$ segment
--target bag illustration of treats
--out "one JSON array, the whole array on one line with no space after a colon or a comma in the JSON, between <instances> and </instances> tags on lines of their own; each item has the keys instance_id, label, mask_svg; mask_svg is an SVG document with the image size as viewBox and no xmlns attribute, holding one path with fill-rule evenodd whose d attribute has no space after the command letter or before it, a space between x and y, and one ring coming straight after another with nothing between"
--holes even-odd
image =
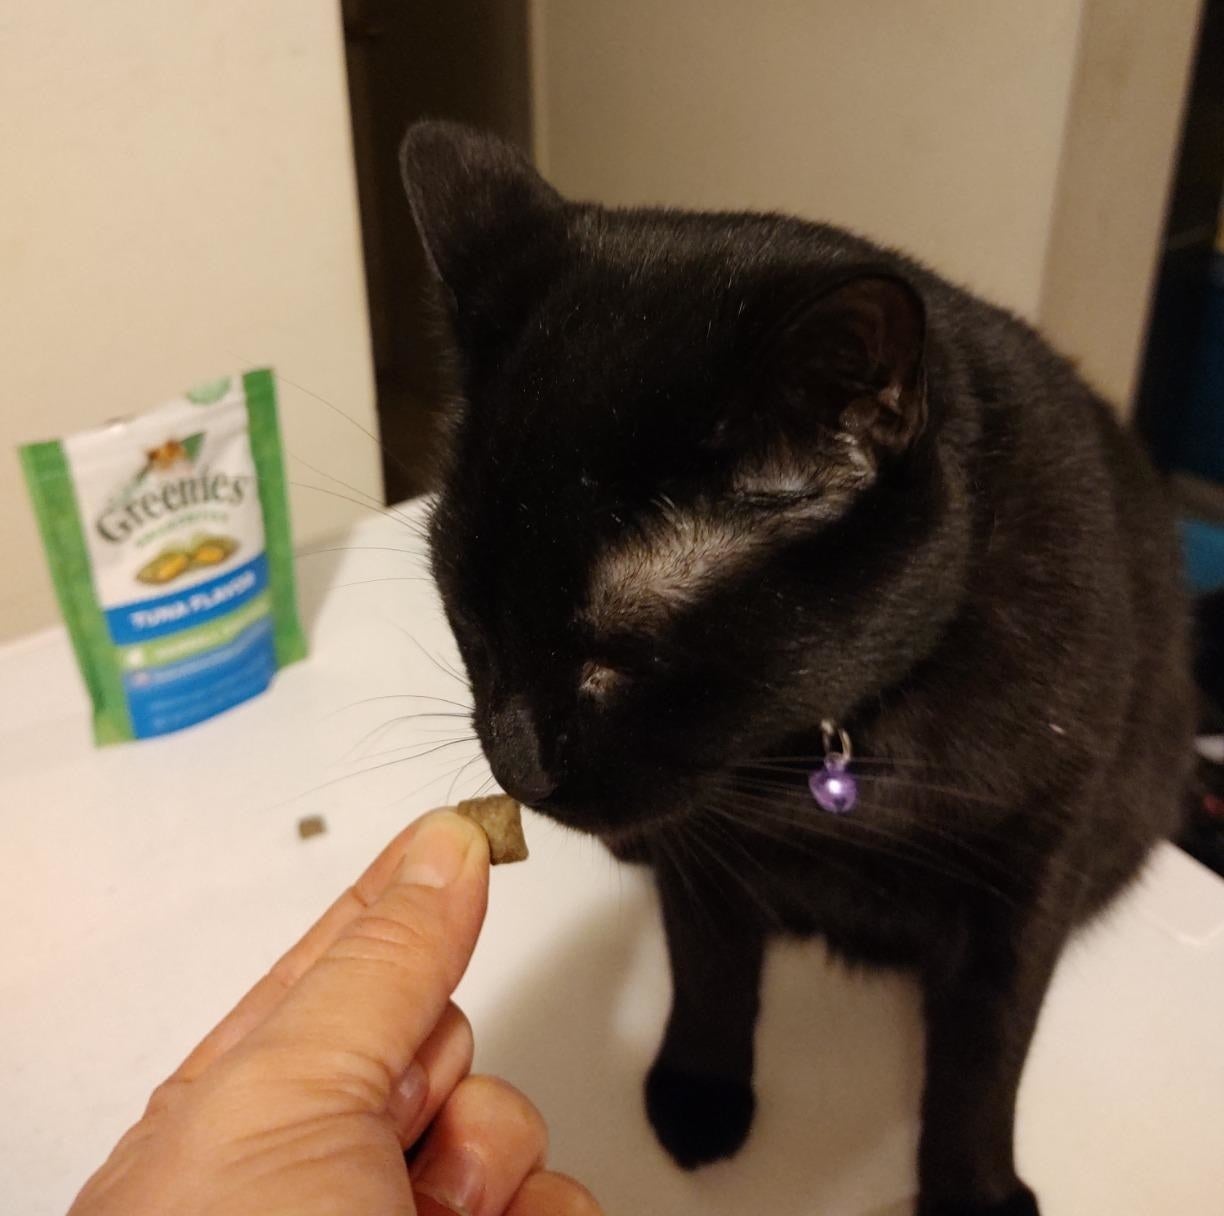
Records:
<instances>
[{"instance_id":1,"label":"bag illustration of treats","mask_svg":"<svg viewBox=\"0 0 1224 1216\"><path fill-rule=\"evenodd\" d=\"M305 656L306 646L297 611L292 552L274 382L270 370L214 381L147 413L58 440L26 445L19 451L57 595L92 703L95 741L102 744L166 734L205 720L265 690L278 669Z\"/></svg>"}]
</instances>

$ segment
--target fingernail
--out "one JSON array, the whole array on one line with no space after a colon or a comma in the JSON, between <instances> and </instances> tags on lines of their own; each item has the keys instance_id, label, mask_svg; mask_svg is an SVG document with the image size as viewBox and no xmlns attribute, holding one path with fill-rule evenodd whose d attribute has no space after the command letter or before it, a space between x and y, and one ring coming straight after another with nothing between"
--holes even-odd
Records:
<instances>
[{"instance_id":1,"label":"fingernail","mask_svg":"<svg viewBox=\"0 0 1224 1216\"><path fill-rule=\"evenodd\" d=\"M442 811L431 815L423 821L412 838L399 869L399 880L405 883L440 889L454 881L461 869L475 833L479 832L479 828L452 812Z\"/></svg>"},{"instance_id":2,"label":"fingernail","mask_svg":"<svg viewBox=\"0 0 1224 1216\"><path fill-rule=\"evenodd\" d=\"M429 1084L427 1073L415 1059L409 1066L390 1095L387 1109L397 1127L403 1129L411 1127L424 1108L428 1096Z\"/></svg>"},{"instance_id":3,"label":"fingernail","mask_svg":"<svg viewBox=\"0 0 1224 1216\"><path fill-rule=\"evenodd\" d=\"M461 1216L473 1216L484 1194L485 1170L481 1157L470 1148L464 1147L452 1152L444 1152L426 1161L414 1183L414 1189Z\"/></svg>"}]
</instances>

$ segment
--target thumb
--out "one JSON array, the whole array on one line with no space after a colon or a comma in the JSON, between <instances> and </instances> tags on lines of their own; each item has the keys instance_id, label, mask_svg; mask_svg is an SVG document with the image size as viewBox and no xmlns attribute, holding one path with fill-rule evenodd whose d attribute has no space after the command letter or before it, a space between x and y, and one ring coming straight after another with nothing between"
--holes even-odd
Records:
<instances>
[{"instance_id":1,"label":"thumb","mask_svg":"<svg viewBox=\"0 0 1224 1216\"><path fill-rule=\"evenodd\" d=\"M370 1110L383 1110L392 1088L438 1022L471 957L486 911L489 865L487 840L478 826L450 811L439 811L420 822L390 883L370 906L350 924L286 996L280 1007L246 1041L249 1052L272 1051L279 1073L296 1072L303 1078L356 1074L353 1078L367 1083L354 1090L368 1097Z\"/></svg>"}]
</instances>

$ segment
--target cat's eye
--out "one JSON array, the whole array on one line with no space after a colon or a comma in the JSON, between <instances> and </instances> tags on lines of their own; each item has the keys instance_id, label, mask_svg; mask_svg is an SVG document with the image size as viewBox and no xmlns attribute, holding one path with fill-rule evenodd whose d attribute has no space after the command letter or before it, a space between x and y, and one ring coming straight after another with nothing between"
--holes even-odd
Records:
<instances>
[{"instance_id":1,"label":"cat's eye","mask_svg":"<svg viewBox=\"0 0 1224 1216\"><path fill-rule=\"evenodd\" d=\"M579 681L580 692L597 700L605 700L624 686L629 679L623 671L604 663L593 661L586 661L581 671Z\"/></svg>"}]
</instances>

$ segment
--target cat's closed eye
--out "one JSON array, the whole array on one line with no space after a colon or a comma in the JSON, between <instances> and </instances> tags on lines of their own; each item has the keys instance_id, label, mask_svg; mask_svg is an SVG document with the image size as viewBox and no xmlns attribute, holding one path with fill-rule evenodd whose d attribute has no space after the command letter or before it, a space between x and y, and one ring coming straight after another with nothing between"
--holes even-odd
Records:
<instances>
[{"instance_id":1,"label":"cat's closed eye","mask_svg":"<svg viewBox=\"0 0 1224 1216\"><path fill-rule=\"evenodd\" d=\"M622 690L628 683L630 678L624 670L599 661L589 660L584 665L580 672L579 686L580 692L594 699L602 701Z\"/></svg>"}]
</instances>

